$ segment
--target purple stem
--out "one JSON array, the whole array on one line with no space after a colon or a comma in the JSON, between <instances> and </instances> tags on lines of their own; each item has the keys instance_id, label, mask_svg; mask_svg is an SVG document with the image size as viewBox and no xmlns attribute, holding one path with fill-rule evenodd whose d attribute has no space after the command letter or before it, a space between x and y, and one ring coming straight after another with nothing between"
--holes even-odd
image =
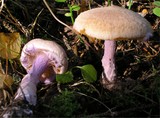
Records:
<instances>
[{"instance_id":1,"label":"purple stem","mask_svg":"<svg viewBox=\"0 0 160 118\"><path fill-rule=\"evenodd\" d=\"M21 82L20 87L17 91L15 98L16 99L22 99L20 98L25 99L26 97L26 100L30 103L28 104L35 105L36 105L37 97L36 93L37 89L37 85L40 81L40 78L43 73L48 66L49 59L48 59L47 55L43 54L39 54L41 55L38 55L31 69L27 75L25 76L24 77Z\"/></svg>"},{"instance_id":2,"label":"purple stem","mask_svg":"<svg viewBox=\"0 0 160 118\"><path fill-rule=\"evenodd\" d=\"M49 61L48 56L44 54L39 54L41 55L38 55L34 63L33 64L33 65L30 71L28 72L31 76L32 81L36 82L34 83L37 84L40 80L40 78L43 73L47 68L49 63L48 64Z\"/></svg>"},{"instance_id":3,"label":"purple stem","mask_svg":"<svg viewBox=\"0 0 160 118\"><path fill-rule=\"evenodd\" d=\"M116 80L116 72L115 59L116 45L116 41L110 40L105 40L104 45L105 46L104 49L104 54L102 60L102 64L104 71L104 75L103 73L102 78L106 80L106 81L113 82Z\"/></svg>"}]
</instances>

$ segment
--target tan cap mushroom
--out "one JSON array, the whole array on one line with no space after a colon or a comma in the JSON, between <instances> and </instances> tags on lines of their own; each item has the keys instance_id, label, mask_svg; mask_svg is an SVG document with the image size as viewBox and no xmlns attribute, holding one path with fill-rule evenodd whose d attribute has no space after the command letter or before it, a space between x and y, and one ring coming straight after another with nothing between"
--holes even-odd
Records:
<instances>
[{"instance_id":1,"label":"tan cap mushroom","mask_svg":"<svg viewBox=\"0 0 160 118\"><path fill-rule=\"evenodd\" d=\"M20 59L22 65L26 70L29 74L29 71L31 71L31 69L37 57L41 54L45 54L46 56L49 60L47 69L44 70L46 71L42 74L41 78L43 82L46 78L48 78L53 75L53 76L55 75L54 73L58 74L62 74L63 73L67 70L68 64L67 56L63 48L58 44L53 41L46 40L42 39L34 39L30 41L23 47ZM40 63L38 64L43 64L41 63Z\"/></svg>"},{"instance_id":2,"label":"tan cap mushroom","mask_svg":"<svg viewBox=\"0 0 160 118\"><path fill-rule=\"evenodd\" d=\"M83 34L87 35L91 37L104 40L109 39L113 40L136 39L142 39L146 37L146 34L149 34L148 35L152 33L152 30L150 25L149 22L138 14L132 11L121 7L115 6L111 6L107 7L104 7L92 9L81 13L76 19L74 24L73 28L80 33Z\"/></svg>"},{"instance_id":3,"label":"tan cap mushroom","mask_svg":"<svg viewBox=\"0 0 160 118\"><path fill-rule=\"evenodd\" d=\"M121 7L115 6L111 6L107 7L95 8L81 13L75 20L75 22L73 28L78 32L93 38L105 40L105 44L104 55L102 59L102 63L104 70L103 79L103 83L114 82L115 79L116 81L116 72L114 54L115 56L116 45L115 40L121 40L142 39L146 40L150 38L152 36L152 32L153 32L149 22L144 18L137 13L136 13L132 11Z\"/></svg>"}]
</instances>

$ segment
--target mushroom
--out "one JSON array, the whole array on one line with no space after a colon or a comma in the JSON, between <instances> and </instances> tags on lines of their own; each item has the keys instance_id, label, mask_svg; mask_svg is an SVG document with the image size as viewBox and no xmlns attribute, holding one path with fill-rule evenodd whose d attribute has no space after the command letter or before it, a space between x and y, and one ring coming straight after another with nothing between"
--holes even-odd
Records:
<instances>
[{"instance_id":1,"label":"mushroom","mask_svg":"<svg viewBox=\"0 0 160 118\"><path fill-rule=\"evenodd\" d=\"M55 42L41 39L34 39L30 41L23 47L20 59L22 66L26 69L27 73L27 75L25 75L20 84L20 86L16 94L15 99L25 99L32 105L36 105L36 100L37 98L36 93L37 89L37 85L40 81L46 83L44 84L48 84L52 82L55 78L55 74L60 74L64 73L67 69L68 64L67 57L67 56L63 48Z\"/></svg>"},{"instance_id":2,"label":"mushroom","mask_svg":"<svg viewBox=\"0 0 160 118\"><path fill-rule=\"evenodd\" d=\"M152 29L150 23L144 18L139 15L139 14L127 9L117 6L113 5L113 6L106 7L96 8L83 12L79 15L77 17L73 26L73 27L78 33L86 35L90 37L98 39L105 40L104 45L104 54L101 61L102 62L103 70L101 81L102 84L104 88L112 88L111 84L112 85L114 86L114 84L117 80L116 69L115 60L116 44L116 40L133 40L131 39L140 40L145 40L149 39L152 35ZM109 87L108 83L109 84L111 85Z\"/></svg>"},{"instance_id":3,"label":"mushroom","mask_svg":"<svg viewBox=\"0 0 160 118\"><path fill-rule=\"evenodd\" d=\"M23 47L20 59L22 66L26 69L27 73L33 72L31 70L31 69L36 60L38 61L37 58L40 55L45 55L44 58L48 58L47 68L44 71L41 77L39 78L41 82L45 82L43 83L47 84L51 82L52 82L55 77L55 74L60 74L64 73L67 69L68 65L67 56L64 50L61 46L56 43L55 42L42 39L34 39L30 41ZM40 67L42 63L39 63L35 69L39 68L39 65ZM34 70L33 71L34 73Z\"/></svg>"}]
</instances>

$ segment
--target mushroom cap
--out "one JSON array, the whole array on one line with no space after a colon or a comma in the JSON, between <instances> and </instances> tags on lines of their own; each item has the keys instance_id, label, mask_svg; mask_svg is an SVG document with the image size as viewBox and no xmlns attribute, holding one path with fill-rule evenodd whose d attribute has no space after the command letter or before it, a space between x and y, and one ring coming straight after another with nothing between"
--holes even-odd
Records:
<instances>
[{"instance_id":1,"label":"mushroom cap","mask_svg":"<svg viewBox=\"0 0 160 118\"><path fill-rule=\"evenodd\" d=\"M68 66L68 63L67 56L63 48L58 44L56 42L37 38L30 41L26 44L25 45L22 50L20 60L22 65L26 70L28 73L32 67L33 64L35 60L39 53L43 53L47 55L49 59L49 65L48 70L45 71L42 76L44 77L48 77L52 74L51 73L61 74L63 73L67 70Z\"/></svg>"},{"instance_id":2,"label":"mushroom cap","mask_svg":"<svg viewBox=\"0 0 160 118\"><path fill-rule=\"evenodd\" d=\"M95 8L81 13L75 20L73 27L76 31L80 33L88 36L94 38L105 40L109 39L110 40L119 40L138 39L146 39L152 36L152 32L153 32L149 22L144 18L137 13L136 13L132 11L121 7L115 6L111 6L107 7Z\"/></svg>"}]
</instances>

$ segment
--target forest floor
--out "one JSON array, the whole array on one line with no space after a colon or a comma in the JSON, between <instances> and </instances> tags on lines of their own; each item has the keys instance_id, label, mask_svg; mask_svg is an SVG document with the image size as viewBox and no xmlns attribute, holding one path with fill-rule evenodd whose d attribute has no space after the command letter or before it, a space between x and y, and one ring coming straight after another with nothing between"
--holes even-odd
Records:
<instances>
[{"instance_id":1,"label":"forest floor","mask_svg":"<svg viewBox=\"0 0 160 118\"><path fill-rule=\"evenodd\" d=\"M158 6L153 4L153 0L133 0L133 3L130 9L141 14L150 22L154 31L153 36L150 40L145 42L133 40L129 41L117 41L116 59L117 71L117 77L122 83L122 87L111 91L103 88L100 83L100 79L102 71L101 60L103 53L103 41L90 43L87 37L83 36L82 35L83 41L78 38L75 33L55 20L42 0L14 0L16 1L6 0L2 10L0 10L0 32L8 33L19 32L22 38L21 49L25 44L25 43L34 38L41 38L55 41L63 47L67 53L69 64L68 70L75 67L90 64L94 66L97 72L97 79L95 82L91 83L86 82L81 74L80 68L73 70L73 81L65 84L59 84L55 81L50 85L39 84L37 94L37 106L28 106L22 105L21 107L32 109L33 113L31 116L26 116L22 114L19 116L32 117L160 117L160 28L160 19L157 14L153 13L153 9ZM26 73L19 60L20 54L18 58L6 60L6 58L0 57L2 68L0 71L5 70L5 73L9 74L12 78L13 82L10 86L4 85L4 81L0 81L0 113L2 116L7 109L13 107L13 99L21 80ZM69 5L78 5L81 9L77 11L73 11L73 18L75 19L79 13L89 9L102 6L106 6L107 2L102 0L68 0L65 2L59 2L48 0L48 4L58 19L64 23L72 27L71 17L64 16L67 13L72 13L69 10ZM128 0L120 1L114 0L113 4L128 8L130 4ZM3 0L0 0L2 4Z\"/></svg>"}]
</instances>

